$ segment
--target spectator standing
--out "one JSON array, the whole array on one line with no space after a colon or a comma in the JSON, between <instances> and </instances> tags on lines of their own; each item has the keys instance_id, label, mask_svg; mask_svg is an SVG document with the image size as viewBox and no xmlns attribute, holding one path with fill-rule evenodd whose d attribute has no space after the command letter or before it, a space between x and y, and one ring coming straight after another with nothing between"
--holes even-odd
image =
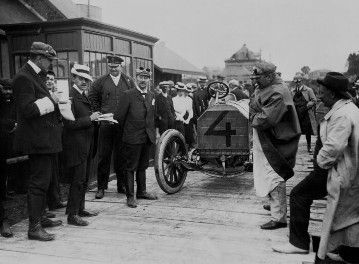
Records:
<instances>
[{"instance_id":1,"label":"spectator standing","mask_svg":"<svg viewBox=\"0 0 359 264\"><path fill-rule=\"evenodd\" d=\"M306 135L307 147L308 152L311 152L311 136L316 129L316 121L314 111L316 103L316 98L312 89L303 84L303 77L300 75L296 75L293 79L295 84L295 88L291 89L291 91L296 110L298 117L302 133Z\"/></svg>"},{"instance_id":2,"label":"spectator standing","mask_svg":"<svg viewBox=\"0 0 359 264\"><path fill-rule=\"evenodd\" d=\"M71 70L73 86L70 90L69 94L72 99L71 110L76 120L64 120L64 127L63 146L64 166L69 174L70 182L70 188L68 198L68 202L66 210L68 224L79 226L85 226L89 223L80 217L90 217L98 215L98 212L92 212L85 209L85 195L87 190L94 143L94 121L96 121L100 112L93 112L90 102L86 96L86 92L89 88L92 81L90 74L89 67L75 63Z\"/></svg>"},{"instance_id":3,"label":"spectator standing","mask_svg":"<svg viewBox=\"0 0 359 264\"><path fill-rule=\"evenodd\" d=\"M175 128L185 137L185 130L184 126L185 122L189 116L190 111L192 111L192 103L190 106L188 99L185 98L185 93L186 87L184 83L178 82L175 86L177 90L177 96L173 97L173 103L176 116L175 124Z\"/></svg>"},{"instance_id":4,"label":"spectator standing","mask_svg":"<svg viewBox=\"0 0 359 264\"><path fill-rule=\"evenodd\" d=\"M136 80L137 84L136 88L126 91L120 99L114 118L118 121L121 128L123 128L123 142L125 143L126 173L125 181L127 200L127 205L132 208L138 207L134 197L134 177L136 172L136 179L137 187L136 198L141 199L156 200L156 196L146 191L146 170L149 165L149 158L151 147L156 142L156 135L154 122L155 116L155 99L154 95L148 88L151 76L151 70L141 67L136 70Z\"/></svg>"},{"instance_id":5,"label":"spectator standing","mask_svg":"<svg viewBox=\"0 0 359 264\"><path fill-rule=\"evenodd\" d=\"M13 88L14 99L16 107L18 125L15 131L14 148L29 156L30 172L30 181L28 191L28 202L29 224L28 238L37 240L46 241L53 240L55 236L46 232L42 227L51 227L61 225L62 221L52 221L42 217L46 204L46 196L52 177L56 173L57 155L62 149L62 129L61 116L57 104L59 100L56 94L50 95L44 81L39 74L45 74L50 66L53 59L56 59L56 53L51 46L41 42L34 42L31 47L30 52L30 59L19 71L14 77Z\"/></svg>"},{"instance_id":6,"label":"spectator standing","mask_svg":"<svg viewBox=\"0 0 359 264\"><path fill-rule=\"evenodd\" d=\"M193 96L194 123L196 124L198 119L208 107L209 102L210 98L207 92L206 85L207 81L207 77L202 77L198 79L198 87L196 91L194 91Z\"/></svg>"},{"instance_id":7,"label":"spectator standing","mask_svg":"<svg viewBox=\"0 0 359 264\"><path fill-rule=\"evenodd\" d=\"M121 127L117 124L107 121L101 121L100 123L98 143L99 159L97 173L97 178L98 190L95 197L99 199L103 198L105 191L108 187L112 152L114 152L114 163L117 180L117 189L118 193L126 193L124 184L125 172L125 161L121 131L122 131ZM114 113L119 102L124 92L135 87L133 79L122 72L121 71L121 64L123 60L120 56L112 55L107 57L107 61L109 70L109 74L103 75L94 82L93 82L89 92L89 99L93 106L93 111L103 114Z\"/></svg>"},{"instance_id":8,"label":"spectator standing","mask_svg":"<svg viewBox=\"0 0 359 264\"><path fill-rule=\"evenodd\" d=\"M186 85L184 95L188 109L186 112L185 118L186 118L184 122L185 138L186 143L189 147L190 148L194 147L195 142L194 135L193 113L193 92L192 85L191 83Z\"/></svg>"},{"instance_id":9,"label":"spectator standing","mask_svg":"<svg viewBox=\"0 0 359 264\"><path fill-rule=\"evenodd\" d=\"M160 135L161 135L168 129L176 128L175 127L175 120L176 116L171 95L169 95L170 86L170 82L161 82L159 85L161 92L156 98L156 117Z\"/></svg>"},{"instance_id":10,"label":"spectator standing","mask_svg":"<svg viewBox=\"0 0 359 264\"><path fill-rule=\"evenodd\" d=\"M248 99L248 97L242 90L242 89L239 84L239 81L234 79L229 82L229 86L230 92L234 94L236 98L237 101L244 99Z\"/></svg>"},{"instance_id":11,"label":"spectator standing","mask_svg":"<svg viewBox=\"0 0 359 264\"><path fill-rule=\"evenodd\" d=\"M257 195L261 197L269 196L271 204L271 213L272 219L268 223L261 225L261 228L269 230L286 227L287 210L286 195L286 181L294 175L293 167L295 166L295 161L300 135L300 129L293 101L289 90L283 80L276 76L275 72L276 68L274 64L267 62L260 62L253 68L253 80L255 80L258 86L253 93L249 106L250 115L249 120L253 128L253 159L254 163L253 168L254 182Z\"/></svg>"}]
</instances>

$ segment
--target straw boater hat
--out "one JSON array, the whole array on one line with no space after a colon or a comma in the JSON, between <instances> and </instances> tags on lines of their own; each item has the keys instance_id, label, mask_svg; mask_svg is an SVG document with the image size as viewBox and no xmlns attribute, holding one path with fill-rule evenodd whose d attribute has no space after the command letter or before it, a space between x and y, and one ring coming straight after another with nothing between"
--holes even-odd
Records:
<instances>
[{"instance_id":1,"label":"straw boater hat","mask_svg":"<svg viewBox=\"0 0 359 264\"><path fill-rule=\"evenodd\" d=\"M234 79L233 78L230 82L229 80L229 84L232 84L236 86L237 87L241 86L239 85L239 81Z\"/></svg>"},{"instance_id":2,"label":"straw boater hat","mask_svg":"<svg viewBox=\"0 0 359 264\"><path fill-rule=\"evenodd\" d=\"M74 64L72 70L71 68L71 73L74 75L80 76L92 82L93 80L90 74L90 68L87 66L78 64Z\"/></svg>"},{"instance_id":3,"label":"straw boater hat","mask_svg":"<svg viewBox=\"0 0 359 264\"><path fill-rule=\"evenodd\" d=\"M179 90L186 90L186 88L185 84L181 82L177 82L175 86L176 89Z\"/></svg>"},{"instance_id":4,"label":"straw boater hat","mask_svg":"<svg viewBox=\"0 0 359 264\"><path fill-rule=\"evenodd\" d=\"M207 82L207 78L205 77L200 77L196 80L199 82Z\"/></svg>"},{"instance_id":5,"label":"straw boater hat","mask_svg":"<svg viewBox=\"0 0 359 264\"><path fill-rule=\"evenodd\" d=\"M188 83L186 86L185 90L190 93L194 92L193 91L192 85L194 85L192 83Z\"/></svg>"}]
</instances>

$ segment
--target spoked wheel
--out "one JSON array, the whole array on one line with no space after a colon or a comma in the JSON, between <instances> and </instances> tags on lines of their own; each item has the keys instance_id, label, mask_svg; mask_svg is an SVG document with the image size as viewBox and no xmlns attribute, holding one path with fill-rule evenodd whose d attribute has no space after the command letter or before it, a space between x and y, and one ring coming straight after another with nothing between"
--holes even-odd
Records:
<instances>
[{"instance_id":1,"label":"spoked wheel","mask_svg":"<svg viewBox=\"0 0 359 264\"><path fill-rule=\"evenodd\" d=\"M207 92L210 97L216 98L216 97L218 93L218 99L220 99L224 98L228 95L229 91L229 87L226 83L218 81L216 81L209 83L209 85L207 87Z\"/></svg>"},{"instance_id":2,"label":"spoked wheel","mask_svg":"<svg viewBox=\"0 0 359 264\"><path fill-rule=\"evenodd\" d=\"M170 129L163 133L157 144L155 158L155 172L157 181L161 189L168 194L172 194L178 192L182 187L185 181L187 174L187 170L181 165L180 161L182 157L187 157L187 151L184 138L182 134L178 131L174 129Z\"/></svg>"}]
</instances>

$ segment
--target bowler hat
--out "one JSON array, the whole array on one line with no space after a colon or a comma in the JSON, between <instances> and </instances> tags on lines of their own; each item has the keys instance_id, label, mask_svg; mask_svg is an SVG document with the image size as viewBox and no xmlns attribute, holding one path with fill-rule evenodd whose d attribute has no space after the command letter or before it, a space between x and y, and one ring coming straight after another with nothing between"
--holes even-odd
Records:
<instances>
[{"instance_id":1,"label":"bowler hat","mask_svg":"<svg viewBox=\"0 0 359 264\"><path fill-rule=\"evenodd\" d=\"M120 56L116 55L109 55L107 56L107 60L108 66L112 67L110 66L112 66L116 67L122 63L124 61Z\"/></svg>"},{"instance_id":2,"label":"bowler hat","mask_svg":"<svg viewBox=\"0 0 359 264\"><path fill-rule=\"evenodd\" d=\"M338 72L328 72L325 76L324 78L318 78L317 81L318 83L335 92L341 95L345 98L349 99L352 97L351 96L348 92L349 80L342 74Z\"/></svg>"},{"instance_id":3,"label":"bowler hat","mask_svg":"<svg viewBox=\"0 0 359 264\"><path fill-rule=\"evenodd\" d=\"M41 42L33 42L30 49L30 53L34 54L38 54L46 57L49 59L57 59L56 55L56 51L49 45Z\"/></svg>"}]
</instances>

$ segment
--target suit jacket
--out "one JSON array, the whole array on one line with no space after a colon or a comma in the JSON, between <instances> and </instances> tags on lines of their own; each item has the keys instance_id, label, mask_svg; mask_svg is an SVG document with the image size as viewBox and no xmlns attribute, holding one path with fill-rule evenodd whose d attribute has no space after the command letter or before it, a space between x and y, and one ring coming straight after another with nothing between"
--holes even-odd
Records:
<instances>
[{"instance_id":1,"label":"suit jacket","mask_svg":"<svg viewBox=\"0 0 359 264\"><path fill-rule=\"evenodd\" d=\"M207 90L205 87L204 89L198 88L193 94L193 104L194 120L197 120L203 113L208 107L209 101L211 99L207 92Z\"/></svg>"},{"instance_id":2,"label":"suit jacket","mask_svg":"<svg viewBox=\"0 0 359 264\"><path fill-rule=\"evenodd\" d=\"M241 89L237 88L235 89L230 93L233 93L235 96L237 101L244 99L248 99L248 97Z\"/></svg>"},{"instance_id":3,"label":"suit jacket","mask_svg":"<svg viewBox=\"0 0 359 264\"><path fill-rule=\"evenodd\" d=\"M93 111L99 111L102 113L114 113L120 98L124 91L131 89L136 87L133 79L125 74L121 72L121 77L117 87L114 83L110 75L111 74L107 74L102 76L92 83L89 93L89 99L93 106Z\"/></svg>"},{"instance_id":4,"label":"suit jacket","mask_svg":"<svg viewBox=\"0 0 359 264\"><path fill-rule=\"evenodd\" d=\"M67 168L78 165L83 162L87 159L91 149L91 145L93 142L94 127L93 123L90 119L90 115L92 114L92 108L89 100L79 93L76 89L72 87L68 96L72 97L72 102L71 109L74 115L75 119L74 121L64 120L63 147L64 164Z\"/></svg>"},{"instance_id":5,"label":"suit jacket","mask_svg":"<svg viewBox=\"0 0 359 264\"><path fill-rule=\"evenodd\" d=\"M41 78L27 62L14 77L13 88L13 93L16 109L18 125L15 132L14 147L15 151L20 151L25 154L40 154L57 153L62 150L62 127L61 116L57 104L53 101L44 81ZM36 100L44 98L47 97L52 101L55 106L55 111L40 116L40 113L39 109L35 103Z\"/></svg>"},{"instance_id":6,"label":"suit jacket","mask_svg":"<svg viewBox=\"0 0 359 264\"><path fill-rule=\"evenodd\" d=\"M156 117L158 120L160 116L161 118L165 117L169 117L175 119L176 117L175 111L173 105L172 96L169 95L168 94L166 98L162 93L157 96L156 97ZM170 106L170 111L167 110L166 106L167 102Z\"/></svg>"},{"instance_id":7,"label":"suit jacket","mask_svg":"<svg viewBox=\"0 0 359 264\"><path fill-rule=\"evenodd\" d=\"M154 121L155 117L154 108L155 99L154 94L150 91L148 91L144 99L140 92L137 88L129 90L125 91L124 94L120 99L118 106L115 112L114 118L118 121L120 126L123 131L123 142L130 144L139 144L146 143L148 138L154 144L156 137Z\"/></svg>"}]
</instances>

